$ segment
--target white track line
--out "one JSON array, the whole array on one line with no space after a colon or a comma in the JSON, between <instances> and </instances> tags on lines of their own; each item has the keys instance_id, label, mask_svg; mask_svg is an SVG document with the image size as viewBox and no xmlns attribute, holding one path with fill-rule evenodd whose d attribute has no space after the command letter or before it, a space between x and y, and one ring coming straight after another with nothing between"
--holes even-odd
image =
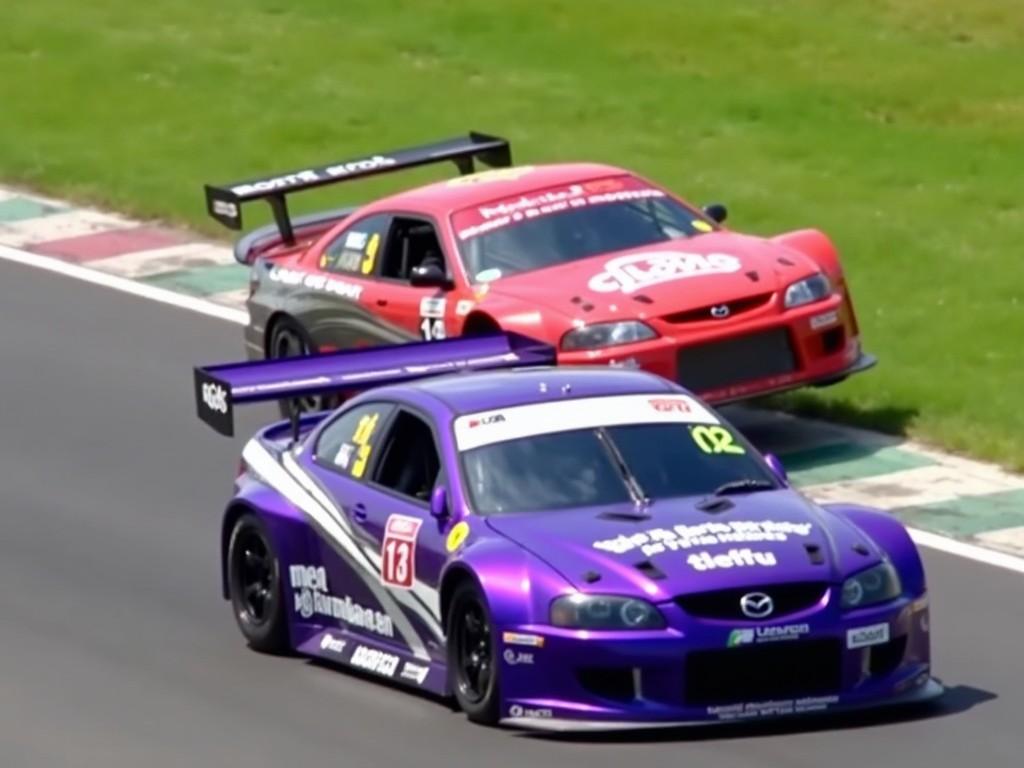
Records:
<instances>
[{"instance_id":1,"label":"white track line","mask_svg":"<svg viewBox=\"0 0 1024 768\"><path fill-rule=\"evenodd\" d=\"M234 309L193 297L71 264L52 257L43 256L0 245L0 259L33 267L60 274L194 312L242 325L247 324L248 316L245 311ZM1024 558L986 548L919 529L909 528L909 532L915 542L924 546L953 555L1024 574Z\"/></svg>"},{"instance_id":2,"label":"white track line","mask_svg":"<svg viewBox=\"0 0 1024 768\"><path fill-rule=\"evenodd\" d=\"M149 285L62 261L56 258L31 253L0 245L0 258L9 261L53 272L141 297L147 299L246 326L249 317L246 311L228 307L155 286Z\"/></svg>"}]
</instances>

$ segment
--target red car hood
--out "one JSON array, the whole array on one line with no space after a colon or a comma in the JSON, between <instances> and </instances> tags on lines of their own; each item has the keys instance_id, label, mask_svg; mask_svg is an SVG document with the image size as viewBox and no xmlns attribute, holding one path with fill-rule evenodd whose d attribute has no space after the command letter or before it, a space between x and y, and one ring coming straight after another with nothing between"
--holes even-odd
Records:
<instances>
[{"instance_id":1,"label":"red car hood","mask_svg":"<svg viewBox=\"0 0 1024 768\"><path fill-rule=\"evenodd\" d=\"M818 271L818 266L810 257L773 241L729 232L716 232L688 239L675 240L635 249L602 255L499 279L489 284L489 293L544 306L557 312L584 319L589 323L622 317L642 317L689 310L778 291L790 283Z\"/></svg>"}]
</instances>

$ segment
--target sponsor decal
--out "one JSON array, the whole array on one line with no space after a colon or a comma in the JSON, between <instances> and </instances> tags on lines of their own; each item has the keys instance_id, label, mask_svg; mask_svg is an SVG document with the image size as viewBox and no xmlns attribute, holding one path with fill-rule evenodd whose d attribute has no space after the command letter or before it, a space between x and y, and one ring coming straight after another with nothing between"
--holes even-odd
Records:
<instances>
[{"instance_id":1,"label":"sponsor decal","mask_svg":"<svg viewBox=\"0 0 1024 768\"><path fill-rule=\"evenodd\" d=\"M466 422L469 429L474 429L480 426L502 423L506 421L504 414L496 413L475 418L471 418Z\"/></svg>"},{"instance_id":2,"label":"sponsor decal","mask_svg":"<svg viewBox=\"0 0 1024 768\"><path fill-rule=\"evenodd\" d=\"M662 413L674 412L687 413L691 413L690 401L686 398L681 397L669 398L666 397L662 398L652 398L647 400L653 409Z\"/></svg>"},{"instance_id":3,"label":"sponsor decal","mask_svg":"<svg viewBox=\"0 0 1024 768\"><path fill-rule=\"evenodd\" d=\"M515 718L540 718L547 719L553 717L553 711L549 708L538 708L524 707L520 705L511 705L509 708L509 716Z\"/></svg>"},{"instance_id":4,"label":"sponsor decal","mask_svg":"<svg viewBox=\"0 0 1024 768\"><path fill-rule=\"evenodd\" d=\"M379 611L359 605L348 596L338 597L329 594L326 569L322 566L314 566L297 564L289 566L289 577L294 593L294 610L305 620L317 615L333 618L355 627L389 638L394 636L394 629L391 617Z\"/></svg>"},{"instance_id":5,"label":"sponsor decal","mask_svg":"<svg viewBox=\"0 0 1024 768\"><path fill-rule=\"evenodd\" d=\"M768 552L754 551L748 548L731 549L726 553L712 554L705 551L690 554L687 558L687 564L699 572L711 570L754 566L773 567L778 564L774 553Z\"/></svg>"},{"instance_id":6,"label":"sponsor decal","mask_svg":"<svg viewBox=\"0 0 1024 768\"><path fill-rule=\"evenodd\" d=\"M589 206L654 198L662 198L666 196L663 191L644 186L636 179L616 179L607 181L618 188L602 190L595 188L601 181L570 185L529 194L482 206L459 214L456 221L457 237L462 240L481 235L522 221Z\"/></svg>"},{"instance_id":7,"label":"sponsor decal","mask_svg":"<svg viewBox=\"0 0 1024 768\"><path fill-rule=\"evenodd\" d=\"M705 221L697 219L691 222L691 226L696 230L701 233L705 233L713 231L713 227Z\"/></svg>"},{"instance_id":8,"label":"sponsor decal","mask_svg":"<svg viewBox=\"0 0 1024 768\"><path fill-rule=\"evenodd\" d=\"M399 676L403 679L414 681L421 686L430 672L430 666L422 665L406 661Z\"/></svg>"},{"instance_id":9,"label":"sponsor decal","mask_svg":"<svg viewBox=\"0 0 1024 768\"><path fill-rule=\"evenodd\" d=\"M834 310L811 317L810 322L812 330L818 330L833 325L839 321L838 310Z\"/></svg>"},{"instance_id":10,"label":"sponsor decal","mask_svg":"<svg viewBox=\"0 0 1024 768\"><path fill-rule=\"evenodd\" d=\"M460 317L468 315L475 305L475 301L471 300L464 300L466 299L457 301L455 310L455 314Z\"/></svg>"},{"instance_id":11,"label":"sponsor decal","mask_svg":"<svg viewBox=\"0 0 1024 768\"><path fill-rule=\"evenodd\" d=\"M352 231L347 234L344 244L344 248L362 251L366 246L368 239L368 234L364 232Z\"/></svg>"},{"instance_id":12,"label":"sponsor decal","mask_svg":"<svg viewBox=\"0 0 1024 768\"><path fill-rule=\"evenodd\" d=\"M321 180L321 176L314 170L310 169L291 174L234 186L231 190L235 195L244 196L282 189L297 185L316 182Z\"/></svg>"},{"instance_id":13,"label":"sponsor decal","mask_svg":"<svg viewBox=\"0 0 1024 768\"><path fill-rule=\"evenodd\" d=\"M516 645L537 648L541 648L544 646L545 638L539 635L524 633L511 632L505 631L502 636L503 642L509 645Z\"/></svg>"},{"instance_id":14,"label":"sponsor decal","mask_svg":"<svg viewBox=\"0 0 1024 768\"><path fill-rule=\"evenodd\" d=\"M351 458L357 447L351 443L343 443L340 447L334 459L334 463L342 469L347 469L351 460Z\"/></svg>"},{"instance_id":15,"label":"sponsor decal","mask_svg":"<svg viewBox=\"0 0 1024 768\"><path fill-rule=\"evenodd\" d=\"M855 649L883 644L889 641L890 637L890 628L887 622L847 630L847 649Z\"/></svg>"},{"instance_id":16,"label":"sponsor decal","mask_svg":"<svg viewBox=\"0 0 1024 768\"><path fill-rule=\"evenodd\" d=\"M341 654L344 650L347 644L347 641L343 639L335 638L332 634L328 633L322 636L319 646L321 650L325 650L337 654Z\"/></svg>"},{"instance_id":17,"label":"sponsor decal","mask_svg":"<svg viewBox=\"0 0 1024 768\"><path fill-rule=\"evenodd\" d=\"M711 706L707 708L707 714L722 720L731 720L748 718L780 716L806 713L825 710L839 701L839 697L835 695L828 696L805 697L798 699L787 699Z\"/></svg>"},{"instance_id":18,"label":"sponsor decal","mask_svg":"<svg viewBox=\"0 0 1024 768\"><path fill-rule=\"evenodd\" d=\"M415 579L415 557L418 532L422 524L420 519L396 514L392 514L387 518L381 554L382 559L381 578L382 583L393 588L412 589Z\"/></svg>"},{"instance_id":19,"label":"sponsor decal","mask_svg":"<svg viewBox=\"0 0 1024 768\"><path fill-rule=\"evenodd\" d=\"M343 163L327 167L325 171L328 177L334 178L348 175L353 173L370 171L395 165L396 160L393 158L377 154L370 158Z\"/></svg>"},{"instance_id":20,"label":"sponsor decal","mask_svg":"<svg viewBox=\"0 0 1024 768\"><path fill-rule=\"evenodd\" d=\"M365 249L365 257L362 261L360 271L365 275L371 274L373 270L381 238L380 233L374 233L370 238Z\"/></svg>"},{"instance_id":21,"label":"sponsor decal","mask_svg":"<svg viewBox=\"0 0 1024 768\"><path fill-rule=\"evenodd\" d=\"M205 405L212 410L226 414L228 409L227 402L227 392L223 387L218 384L209 382L202 383L202 399Z\"/></svg>"},{"instance_id":22,"label":"sponsor decal","mask_svg":"<svg viewBox=\"0 0 1024 768\"><path fill-rule=\"evenodd\" d=\"M779 522L775 521L741 521L710 522L693 525L678 524L670 528L656 528L631 534L621 534L615 538L593 542L593 548L618 554L625 554L639 548L646 557L668 552L725 544L775 542L785 542L791 537L806 537L812 532L812 523Z\"/></svg>"},{"instance_id":23,"label":"sponsor decal","mask_svg":"<svg viewBox=\"0 0 1024 768\"><path fill-rule=\"evenodd\" d=\"M312 273L275 266L267 273L270 280L291 286L302 286L313 290L335 295L353 300L357 300L362 296L363 286L329 277L325 275Z\"/></svg>"},{"instance_id":24,"label":"sponsor decal","mask_svg":"<svg viewBox=\"0 0 1024 768\"><path fill-rule=\"evenodd\" d=\"M231 218L238 218L238 206L234 203L221 200L213 200L212 205L212 211L216 214Z\"/></svg>"},{"instance_id":25,"label":"sponsor decal","mask_svg":"<svg viewBox=\"0 0 1024 768\"><path fill-rule=\"evenodd\" d=\"M467 538L470 532L469 524L464 521L460 521L450 531L446 539L446 549L449 553L453 553L461 547Z\"/></svg>"},{"instance_id":26,"label":"sponsor decal","mask_svg":"<svg viewBox=\"0 0 1024 768\"><path fill-rule=\"evenodd\" d=\"M446 299L442 298L438 298L424 297L420 303L420 316L423 318L443 318L446 305Z\"/></svg>"},{"instance_id":27,"label":"sponsor decal","mask_svg":"<svg viewBox=\"0 0 1024 768\"><path fill-rule=\"evenodd\" d=\"M621 292L627 294L658 284L684 279L737 272L742 268L742 262L736 256L722 253L700 254L675 251L660 251L633 254L617 257L605 263L604 271L592 277L587 286L595 292L604 293Z\"/></svg>"},{"instance_id":28,"label":"sponsor decal","mask_svg":"<svg viewBox=\"0 0 1024 768\"><path fill-rule=\"evenodd\" d=\"M389 677L394 677L400 659L398 656L361 645L355 649L349 662L352 666Z\"/></svg>"},{"instance_id":29,"label":"sponsor decal","mask_svg":"<svg viewBox=\"0 0 1024 768\"><path fill-rule=\"evenodd\" d=\"M503 651L503 660L508 664L512 666L525 664L530 665L534 665L534 656L532 652L517 651L510 648Z\"/></svg>"},{"instance_id":30,"label":"sponsor decal","mask_svg":"<svg viewBox=\"0 0 1024 768\"><path fill-rule=\"evenodd\" d=\"M735 629L730 632L727 642L727 647L735 647L748 644L794 640L810 633L810 626L805 623L785 625Z\"/></svg>"}]
</instances>

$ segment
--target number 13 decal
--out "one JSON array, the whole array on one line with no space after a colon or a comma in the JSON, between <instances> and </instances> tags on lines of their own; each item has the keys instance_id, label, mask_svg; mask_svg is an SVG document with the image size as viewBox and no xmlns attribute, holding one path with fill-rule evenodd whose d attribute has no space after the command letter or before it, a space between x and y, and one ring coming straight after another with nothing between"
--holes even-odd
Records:
<instances>
[{"instance_id":1,"label":"number 13 decal","mask_svg":"<svg viewBox=\"0 0 1024 768\"><path fill-rule=\"evenodd\" d=\"M387 519L382 547L381 582L389 587L405 589L412 589L415 577L415 562L416 540L422 521L416 518L399 515L392 515Z\"/></svg>"}]
</instances>

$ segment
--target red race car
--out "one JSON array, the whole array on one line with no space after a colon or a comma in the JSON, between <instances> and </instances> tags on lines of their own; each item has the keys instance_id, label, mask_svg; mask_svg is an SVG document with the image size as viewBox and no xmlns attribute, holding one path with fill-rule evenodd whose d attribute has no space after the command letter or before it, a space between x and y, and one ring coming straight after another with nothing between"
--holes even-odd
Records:
<instances>
[{"instance_id":1,"label":"red race car","mask_svg":"<svg viewBox=\"0 0 1024 768\"><path fill-rule=\"evenodd\" d=\"M244 236L236 245L236 258L252 268L246 340L250 358L263 358L496 331L513 331L547 341L557 348L559 364L604 364L645 369L679 382L712 402L732 401L798 387L833 383L873 365L876 359L862 351L854 310L836 249L825 234L811 228L765 238L731 232L722 226L727 210L720 204L697 209L653 182L620 168L590 163L512 166L509 143L502 138L473 133L464 137L206 189L208 212L227 227L242 229L241 205L260 198L269 202L276 222ZM285 197L293 192L444 161L454 161L462 176L397 193L364 206L292 218ZM474 173L474 159L493 169Z\"/></svg>"}]
</instances>

